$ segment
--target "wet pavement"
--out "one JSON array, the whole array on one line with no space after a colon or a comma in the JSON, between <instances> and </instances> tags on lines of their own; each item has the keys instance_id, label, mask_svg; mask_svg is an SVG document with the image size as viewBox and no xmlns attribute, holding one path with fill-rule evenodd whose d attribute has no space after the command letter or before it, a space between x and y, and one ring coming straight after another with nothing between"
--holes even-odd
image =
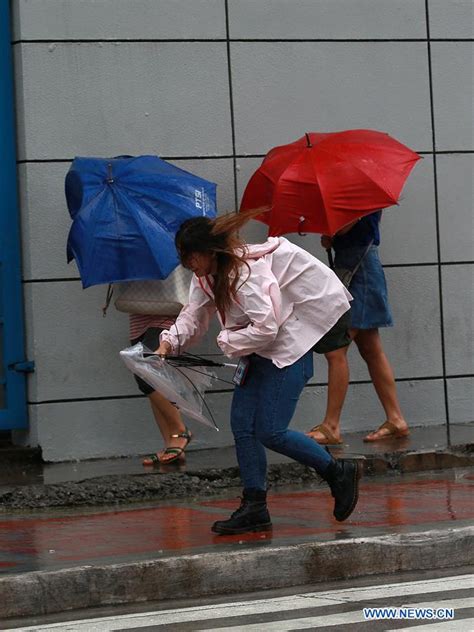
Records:
<instances>
[{"instance_id":1,"label":"wet pavement","mask_svg":"<svg viewBox=\"0 0 474 632\"><path fill-rule=\"evenodd\" d=\"M109 508L20 513L0 516L0 574L10 574L28 571L67 568L79 565L117 563L206 552L222 552L247 547L260 547L309 542L321 542L352 538L471 525L474 514L474 470L470 468L433 473L376 477L362 480L359 504L349 520L340 525L332 517L332 499L325 484L319 489L290 488L269 494L269 506L273 522L273 532L232 536L215 536L209 531L212 522L228 515L239 504L234 493L215 499L191 499L123 509Z\"/></svg>"},{"instance_id":2,"label":"wet pavement","mask_svg":"<svg viewBox=\"0 0 474 632\"><path fill-rule=\"evenodd\" d=\"M24 463L17 459L11 462L2 458L2 451L0 448L0 489L7 486L43 484L54 484L72 481L77 481L106 476L126 476L150 472L161 473L153 468L144 468L141 457L100 459L77 462L53 463L30 462ZM474 424L451 425L449 442L445 426L414 428L408 438L387 440L374 443L364 443L362 439L367 433L345 433L343 446L330 448L336 457L355 456L370 458L386 458L388 454L396 456L408 452L425 452L431 450L441 450L466 446L474 442ZM232 446L218 449L187 450L186 464L178 469L184 472L202 471L212 469L223 469L236 466L235 450ZM288 463L290 459L269 451L268 460L269 464ZM162 469L164 473L171 471L169 466Z\"/></svg>"}]
</instances>

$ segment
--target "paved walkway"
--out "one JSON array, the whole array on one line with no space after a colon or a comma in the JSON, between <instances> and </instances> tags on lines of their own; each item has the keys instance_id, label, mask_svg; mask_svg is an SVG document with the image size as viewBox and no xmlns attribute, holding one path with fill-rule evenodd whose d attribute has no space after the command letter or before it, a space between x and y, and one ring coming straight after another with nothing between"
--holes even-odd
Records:
<instances>
[{"instance_id":1,"label":"paved walkway","mask_svg":"<svg viewBox=\"0 0 474 632\"><path fill-rule=\"evenodd\" d=\"M152 506L129 507L125 510L88 508L77 511L52 511L0 516L0 575L27 571L66 568L79 565L125 562L209 551L220 552L247 547L323 541L464 526L471 523L474 516L474 472L470 469L368 479L362 480L359 505L349 520L341 524L332 519L332 499L325 484L319 489L304 490L295 488L269 494L269 504L274 527L271 533L234 536L215 536L209 531L212 521L226 516L237 507L238 500L234 497L167 502Z\"/></svg>"},{"instance_id":2,"label":"paved walkway","mask_svg":"<svg viewBox=\"0 0 474 632\"><path fill-rule=\"evenodd\" d=\"M60 463L22 462L21 458L10 460L4 457L0 448L0 488L10 486L22 486L36 484L54 484L71 481L79 481L96 477L144 474L144 472L161 473L157 468L143 468L142 457L100 459ZM363 438L367 432L344 433L344 445L340 447L332 447L331 451L337 457L364 457L368 459L378 458L382 460L396 461L398 457L404 453L412 453L425 454L432 451L463 448L472 443L474 432L474 424L457 424L450 427L450 441L448 446L446 426L441 426L413 428L409 437L402 439L392 439L371 443L364 443ZM234 446L215 449L203 449L195 450L191 448L187 453L186 464L179 467L180 471L204 471L210 469L223 469L237 465ZM273 464L290 462L290 459L268 450L268 463ZM178 470L176 467L166 466L161 468L162 473ZM158 448L159 444L149 449Z\"/></svg>"}]
</instances>

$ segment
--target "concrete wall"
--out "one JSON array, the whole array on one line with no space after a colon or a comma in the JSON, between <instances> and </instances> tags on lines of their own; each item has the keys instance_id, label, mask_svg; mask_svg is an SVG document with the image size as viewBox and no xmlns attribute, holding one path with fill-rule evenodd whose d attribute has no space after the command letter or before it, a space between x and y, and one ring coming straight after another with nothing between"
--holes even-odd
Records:
<instances>
[{"instance_id":1,"label":"concrete wall","mask_svg":"<svg viewBox=\"0 0 474 632\"><path fill-rule=\"evenodd\" d=\"M65 265L65 243L70 223L63 196L63 180L74 155L157 154L217 183L220 210L233 209L251 174L270 147L293 140L305 132L364 127L386 130L424 156L409 180L400 207L384 213L382 252L396 325L382 335L395 371L404 412L411 425L432 425L454 423L472 420L473 361L472 356L472 179L473 165L472 110L472 2L465 0L311 0L14 0L14 40L18 125L18 143L28 357L36 361L37 372L29 378L30 431L16 440L41 445L46 461L144 453L157 446L157 435L144 398L138 398L133 380L121 364L117 353L127 342L127 318L111 309L105 320L100 314L106 288L81 289L76 267ZM375 428L384 418L363 364L353 349L350 355L353 382L344 411L343 430ZM318 358L313 383L304 390L294 424L305 429L322 418L325 402L326 363ZM222 383L223 391L210 394L209 403L223 432L200 431L193 447L231 443L227 417L231 394ZM324 260L317 235L294 240ZM200 352L217 353L217 348L209 335ZM257 225L248 235L258 240L265 232Z\"/></svg>"}]
</instances>

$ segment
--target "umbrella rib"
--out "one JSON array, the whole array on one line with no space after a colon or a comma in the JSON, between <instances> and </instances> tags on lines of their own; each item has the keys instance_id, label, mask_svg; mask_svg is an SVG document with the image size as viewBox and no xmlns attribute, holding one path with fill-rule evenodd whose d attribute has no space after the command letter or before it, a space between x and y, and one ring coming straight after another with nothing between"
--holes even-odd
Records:
<instances>
[{"instance_id":1,"label":"umbrella rib","mask_svg":"<svg viewBox=\"0 0 474 632\"><path fill-rule=\"evenodd\" d=\"M318 186L325 211L326 211L327 208L327 203L325 199L323 188L322 189L321 185L317 171L316 172L314 161L311 161L311 167L315 177ZM326 213L326 217L328 225L329 226L328 214Z\"/></svg>"},{"instance_id":2,"label":"umbrella rib","mask_svg":"<svg viewBox=\"0 0 474 632\"><path fill-rule=\"evenodd\" d=\"M205 399L201 394L190 378L182 371L177 367L174 367L180 374L188 380L200 398L210 416L215 428L218 430L218 427L216 423L213 415Z\"/></svg>"},{"instance_id":3,"label":"umbrella rib","mask_svg":"<svg viewBox=\"0 0 474 632\"><path fill-rule=\"evenodd\" d=\"M345 157L341 156L339 152L332 150L332 152L329 152L323 148L319 150L331 156L335 156L342 161L348 163L355 169L361 173L375 185L379 190L388 195L389 195L394 201L395 197L391 191L384 188L377 183L370 175L366 173L366 171L357 165L349 161ZM396 204L395 200L392 204ZM392 167L389 168L393 169Z\"/></svg>"},{"instance_id":4,"label":"umbrella rib","mask_svg":"<svg viewBox=\"0 0 474 632\"><path fill-rule=\"evenodd\" d=\"M209 374L202 371L200 371L193 367L189 366L190 367L185 367L189 369L188 370L196 372L196 373L201 375L208 376ZM213 376L214 378L215 379L224 383L227 384L234 386L234 383L224 379L217 376ZM168 363L172 366L177 369L179 368L179 365L176 365L172 363L172 362L168 360ZM217 365L220 366L222 365Z\"/></svg>"},{"instance_id":5,"label":"umbrella rib","mask_svg":"<svg viewBox=\"0 0 474 632\"><path fill-rule=\"evenodd\" d=\"M130 205L130 215L133 219L140 232L149 248L151 253L155 253L155 245L150 238L147 232L142 230L140 223L138 220L138 214L135 205ZM164 226L162 222L157 221L153 215L148 208L141 208L141 211L151 220L157 223L165 232L165 233L169 233L169 230ZM128 191L132 191L134 190L126 185L122 185L122 188ZM176 261L171 271L177 267L178 263L178 258L176 254Z\"/></svg>"},{"instance_id":6,"label":"umbrella rib","mask_svg":"<svg viewBox=\"0 0 474 632\"><path fill-rule=\"evenodd\" d=\"M94 254L96 250L97 246L95 240L91 240L86 255L83 259L88 262L84 266L85 277L89 277L90 262L94 260ZM93 217L93 223L94 235L96 231L97 224L100 218L99 207L95 206L91 212L91 217ZM106 191L106 185L101 189L100 194L104 195ZM114 208L116 208L116 201L112 190L112 197L114 201ZM98 194L96 197L100 196Z\"/></svg>"},{"instance_id":7,"label":"umbrella rib","mask_svg":"<svg viewBox=\"0 0 474 632\"><path fill-rule=\"evenodd\" d=\"M174 358L179 358L184 360L188 359L189 361L201 366L209 366L220 367L225 366L221 363L219 363L212 360L204 358L201 356L187 352L186 352L181 356L171 356Z\"/></svg>"}]
</instances>

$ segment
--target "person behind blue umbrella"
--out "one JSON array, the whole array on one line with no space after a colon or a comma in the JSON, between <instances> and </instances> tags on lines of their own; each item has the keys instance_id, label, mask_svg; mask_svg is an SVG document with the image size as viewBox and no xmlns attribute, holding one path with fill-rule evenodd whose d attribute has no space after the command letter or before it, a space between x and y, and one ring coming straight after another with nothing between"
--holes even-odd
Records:
<instances>
[{"instance_id":1,"label":"person behind blue umbrella","mask_svg":"<svg viewBox=\"0 0 474 632\"><path fill-rule=\"evenodd\" d=\"M178 258L174 242L175 235L182 222L192 217L216 217L216 185L183 170L155 156L127 157L112 158L76 157L67 175L65 185L68 208L73 221L67 241L67 260L76 260L84 289L93 285L152 279L165 279L178 266Z\"/></svg>"},{"instance_id":2,"label":"person behind blue umbrella","mask_svg":"<svg viewBox=\"0 0 474 632\"><path fill-rule=\"evenodd\" d=\"M175 166L155 156L122 156L113 158L76 157L66 177L65 188L69 212L73 221L67 243L67 261L76 260L84 288L100 284L166 279L179 263L174 241L175 235L182 222L193 217L216 217L216 185ZM184 451L191 439L191 434L184 424L178 409L158 392L136 376L140 391L149 398L153 414L164 440L165 449L144 459L144 465L166 464L184 459ZM161 331L174 323L174 315L163 316L140 311L138 304L136 313L130 313L130 337L133 344L141 340L151 350L157 346Z\"/></svg>"}]
</instances>

